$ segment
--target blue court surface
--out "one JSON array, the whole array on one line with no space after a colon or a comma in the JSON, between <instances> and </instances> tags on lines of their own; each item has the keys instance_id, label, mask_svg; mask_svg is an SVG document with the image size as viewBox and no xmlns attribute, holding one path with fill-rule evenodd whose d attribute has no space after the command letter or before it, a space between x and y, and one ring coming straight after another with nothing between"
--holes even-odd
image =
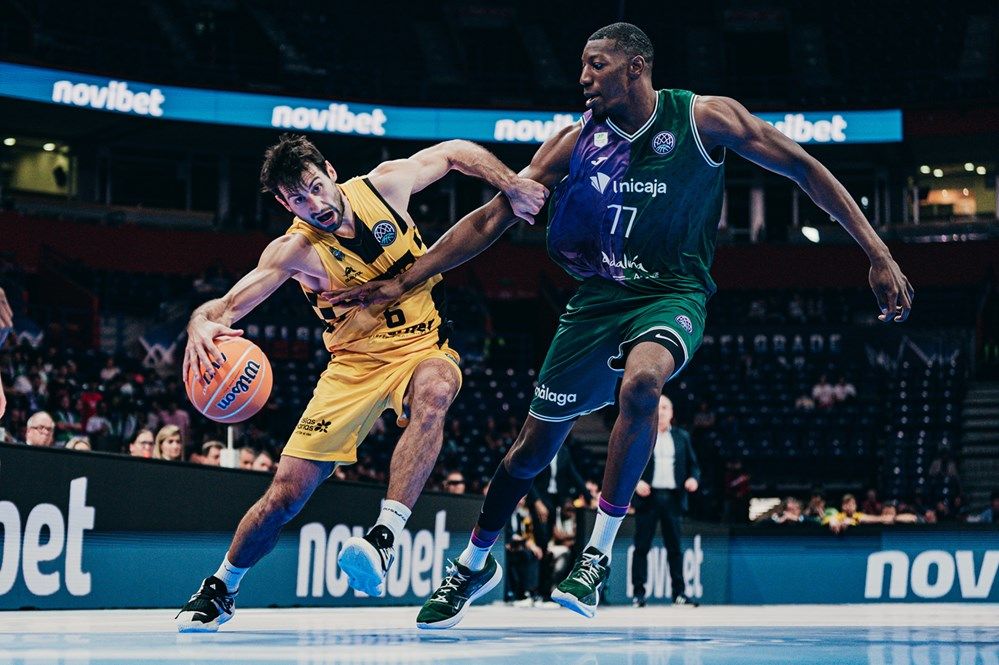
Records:
<instances>
[{"instance_id":1,"label":"blue court surface","mask_svg":"<svg viewBox=\"0 0 999 665\"><path fill-rule=\"evenodd\" d=\"M586 620L559 608L516 608L500 605L474 608L459 627L446 631L421 631L414 627L415 608L299 609L243 609L217 634L176 634L170 611L159 610L0 612L0 665L75 665L137 663L291 663L300 664L351 663L515 663L519 665L712 665L716 664L889 665L999 665L999 605L967 605L860 605L672 608L603 608L594 620Z\"/></svg>"}]
</instances>

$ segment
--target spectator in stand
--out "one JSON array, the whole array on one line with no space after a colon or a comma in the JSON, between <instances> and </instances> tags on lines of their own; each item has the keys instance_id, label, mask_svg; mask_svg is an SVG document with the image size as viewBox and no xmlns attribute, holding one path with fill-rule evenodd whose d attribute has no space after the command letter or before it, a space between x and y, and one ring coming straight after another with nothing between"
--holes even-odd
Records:
<instances>
[{"instance_id":1,"label":"spectator in stand","mask_svg":"<svg viewBox=\"0 0 999 665\"><path fill-rule=\"evenodd\" d=\"M508 575L507 599L521 605L533 605L538 596L538 586L540 562L543 557L543 551L534 541L534 531L531 514L526 505L526 496L519 502L506 527L506 563Z\"/></svg>"},{"instance_id":2,"label":"spectator in stand","mask_svg":"<svg viewBox=\"0 0 999 665\"><path fill-rule=\"evenodd\" d=\"M845 377L841 375L833 389L835 401L839 403L844 403L853 400L857 394L856 387L851 383L847 381Z\"/></svg>"},{"instance_id":3,"label":"spectator in stand","mask_svg":"<svg viewBox=\"0 0 999 665\"><path fill-rule=\"evenodd\" d=\"M812 396L818 408L825 409L832 408L836 402L835 391L833 385L828 382L827 376L823 373L812 389Z\"/></svg>"},{"instance_id":4,"label":"spectator in stand","mask_svg":"<svg viewBox=\"0 0 999 665\"><path fill-rule=\"evenodd\" d=\"M801 394L795 401L794 406L796 410L803 411L813 411L816 405L815 400L811 398L808 394Z\"/></svg>"},{"instance_id":5,"label":"spectator in stand","mask_svg":"<svg viewBox=\"0 0 999 665\"><path fill-rule=\"evenodd\" d=\"M210 440L201 445L201 457L199 463L212 466L220 466L221 453L224 447L221 441L215 440Z\"/></svg>"},{"instance_id":6,"label":"spectator in stand","mask_svg":"<svg viewBox=\"0 0 999 665\"><path fill-rule=\"evenodd\" d=\"M883 507L881 502L878 499L877 489L873 488L869 488L866 493L865 500L861 508L861 513L868 515L877 516L881 515Z\"/></svg>"},{"instance_id":7,"label":"spectator in stand","mask_svg":"<svg viewBox=\"0 0 999 665\"><path fill-rule=\"evenodd\" d=\"M135 438L129 445L129 455L144 458L152 458L153 454L155 439L151 430L145 429L141 429L137 434Z\"/></svg>"},{"instance_id":8,"label":"spectator in stand","mask_svg":"<svg viewBox=\"0 0 999 665\"><path fill-rule=\"evenodd\" d=\"M79 435L83 432L83 428L78 411L73 407L71 399L68 393L63 393L59 398L59 405L54 414L54 418L56 426L55 442L62 445L75 435Z\"/></svg>"},{"instance_id":9,"label":"spectator in stand","mask_svg":"<svg viewBox=\"0 0 999 665\"><path fill-rule=\"evenodd\" d=\"M584 484L586 490L583 496L578 498L573 501L573 505L577 508L588 509L597 509L599 501L600 491L600 487L597 481L591 478L586 480Z\"/></svg>"},{"instance_id":10,"label":"spectator in stand","mask_svg":"<svg viewBox=\"0 0 999 665\"><path fill-rule=\"evenodd\" d=\"M56 425L53 419L47 412L40 411L33 414L27 421L25 433L25 441L29 446L50 447L54 446L54 434Z\"/></svg>"},{"instance_id":11,"label":"spectator in stand","mask_svg":"<svg viewBox=\"0 0 999 665\"><path fill-rule=\"evenodd\" d=\"M999 524L999 490L993 490L991 494L989 507L980 513L970 518L968 522Z\"/></svg>"},{"instance_id":12,"label":"spectator in stand","mask_svg":"<svg viewBox=\"0 0 999 665\"><path fill-rule=\"evenodd\" d=\"M803 324L807 322L807 319L804 310L804 301L799 293L796 292L788 304L788 318L792 323Z\"/></svg>"},{"instance_id":13,"label":"spectator in stand","mask_svg":"<svg viewBox=\"0 0 999 665\"><path fill-rule=\"evenodd\" d=\"M816 488L812 493L808 505L804 510L803 515L806 521L813 522L819 524L826 518L827 512L826 502L822 490Z\"/></svg>"},{"instance_id":14,"label":"spectator in stand","mask_svg":"<svg viewBox=\"0 0 999 665\"><path fill-rule=\"evenodd\" d=\"M952 458L952 454L949 446L941 446L936 457L931 462L927 472L930 479L937 480L944 477L958 478L958 469L956 461Z\"/></svg>"},{"instance_id":15,"label":"spectator in stand","mask_svg":"<svg viewBox=\"0 0 999 665\"><path fill-rule=\"evenodd\" d=\"M743 470L741 460L735 459L727 462L724 480L724 495L725 501L723 518L726 523L747 523L749 515L750 475Z\"/></svg>"},{"instance_id":16,"label":"spectator in stand","mask_svg":"<svg viewBox=\"0 0 999 665\"><path fill-rule=\"evenodd\" d=\"M264 450L258 454L253 463L252 468L254 470L267 472L269 473L273 473L275 469L274 458L268 451Z\"/></svg>"},{"instance_id":17,"label":"spectator in stand","mask_svg":"<svg viewBox=\"0 0 999 665\"><path fill-rule=\"evenodd\" d=\"M697 430L706 430L711 429L715 426L716 420L716 415L711 409L707 401L701 401L697 412L694 416L692 423L692 429Z\"/></svg>"},{"instance_id":18,"label":"spectator in stand","mask_svg":"<svg viewBox=\"0 0 999 665\"><path fill-rule=\"evenodd\" d=\"M92 447L88 437L79 435L71 438L67 443L65 447L67 449L83 451L91 451Z\"/></svg>"},{"instance_id":19,"label":"spectator in stand","mask_svg":"<svg viewBox=\"0 0 999 665\"><path fill-rule=\"evenodd\" d=\"M99 375L103 383L107 384L115 380L121 372L121 370L117 365L114 358L109 356L106 360L105 365L101 370Z\"/></svg>"},{"instance_id":20,"label":"spectator in stand","mask_svg":"<svg viewBox=\"0 0 999 665\"><path fill-rule=\"evenodd\" d=\"M849 527L864 523L876 523L882 521L880 516L868 516L857 510L857 502L854 495L849 493L844 495L841 504L841 509L827 515L821 524L829 526L833 533L841 533Z\"/></svg>"},{"instance_id":21,"label":"spectator in stand","mask_svg":"<svg viewBox=\"0 0 999 665\"><path fill-rule=\"evenodd\" d=\"M175 425L166 425L157 432L154 443L153 458L171 461L184 461L184 445L180 429Z\"/></svg>"},{"instance_id":22,"label":"spectator in stand","mask_svg":"<svg viewBox=\"0 0 999 665\"><path fill-rule=\"evenodd\" d=\"M547 567L551 570L550 579L558 581L566 577L573 562L573 554L576 536L576 510L572 501L567 500L558 508L551 538L547 546L548 558ZM545 598L550 598L551 588L543 590Z\"/></svg>"},{"instance_id":23,"label":"spectator in stand","mask_svg":"<svg viewBox=\"0 0 999 665\"><path fill-rule=\"evenodd\" d=\"M967 522L969 518L969 513L965 501L964 495L958 492L951 501L951 513L955 521L962 522Z\"/></svg>"},{"instance_id":24,"label":"spectator in stand","mask_svg":"<svg viewBox=\"0 0 999 665\"><path fill-rule=\"evenodd\" d=\"M534 504L538 519L535 525L534 534L539 546L546 546L557 509L567 498L571 500L584 493L585 481L579 473L573 458L571 437L559 449L552 461L535 477L533 487L535 495L542 505Z\"/></svg>"},{"instance_id":25,"label":"spectator in stand","mask_svg":"<svg viewBox=\"0 0 999 665\"><path fill-rule=\"evenodd\" d=\"M255 461L258 456L258 451L251 447L247 446L244 446L239 449L239 461L238 466L242 469L252 469Z\"/></svg>"},{"instance_id":26,"label":"spectator in stand","mask_svg":"<svg viewBox=\"0 0 999 665\"><path fill-rule=\"evenodd\" d=\"M0 287L0 348L2 348L13 326L13 314L7 298L4 289ZM6 409L6 399L2 383L2 379L0 379L0 419L4 416Z\"/></svg>"},{"instance_id":27,"label":"spectator in stand","mask_svg":"<svg viewBox=\"0 0 999 665\"><path fill-rule=\"evenodd\" d=\"M787 497L783 502L781 509L771 516L772 521L779 524L800 524L805 522L805 518L802 512L802 506L801 501L794 497Z\"/></svg>"},{"instance_id":28,"label":"spectator in stand","mask_svg":"<svg viewBox=\"0 0 999 665\"><path fill-rule=\"evenodd\" d=\"M459 471L450 471L444 481L444 492L452 494L464 494L466 490L466 482L463 474Z\"/></svg>"},{"instance_id":29,"label":"spectator in stand","mask_svg":"<svg viewBox=\"0 0 999 665\"><path fill-rule=\"evenodd\" d=\"M108 408L107 403L102 400L97 403L96 412L87 419L84 429L89 440L98 450L106 451L109 450L118 450L117 444L111 446L110 439L111 429L112 425L108 417Z\"/></svg>"},{"instance_id":30,"label":"spectator in stand","mask_svg":"<svg viewBox=\"0 0 999 665\"><path fill-rule=\"evenodd\" d=\"M116 450L123 450L125 444L132 442L140 430L140 418L130 400L120 395L113 395L110 400L110 404L108 408L110 425L109 440Z\"/></svg>"},{"instance_id":31,"label":"spectator in stand","mask_svg":"<svg viewBox=\"0 0 999 665\"><path fill-rule=\"evenodd\" d=\"M896 503L889 501L883 504L880 516L881 522L886 525L890 525L895 524L898 516Z\"/></svg>"},{"instance_id":32,"label":"spectator in stand","mask_svg":"<svg viewBox=\"0 0 999 665\"><path fill-rule=\"evenodd\" d=\"M182 438L185 442L190 440L190 431L191 423L190 416L188 412L180 408L176 399L172 399L168 404L168 408L157 414L161 425L171 425L176 426L179 430Z\"/></svg>"}]
</instances>

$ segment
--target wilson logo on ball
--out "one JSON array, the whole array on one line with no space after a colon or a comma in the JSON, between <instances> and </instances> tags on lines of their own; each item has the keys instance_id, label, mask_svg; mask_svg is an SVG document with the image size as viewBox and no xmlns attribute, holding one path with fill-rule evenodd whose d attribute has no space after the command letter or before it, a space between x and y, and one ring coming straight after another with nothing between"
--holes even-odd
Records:
<instances>
[{"instance_id":1,"label":"wilson logo on ball","mask_svg":"<svg viewBox=\"0 0 999 665\"><path fill-rule=\"evenodd\" d=\"M245 367L242 373L230 389L217 404L217 408L224 410L228 408L236 399L238 394L248 392L250 387L260 370L260 365L253 361L249 361Z\"/></svg>"},{"instance_id":2,"label":"wilson logo on ball","mask_svg":"<svg viewBox=\"0 0 999 665\"><path fill-rule=\"evenodd\" d=\"M271 392L273 381L273 375L269 361L261 349L251 341L237 337L218 340L217 347L225 360L206 369L202 367L192 367L186 380L189 398L197 410L206 417L217 422L229 424L244 421L258 412L265 404Z\"/></svg>"}]
</instances>

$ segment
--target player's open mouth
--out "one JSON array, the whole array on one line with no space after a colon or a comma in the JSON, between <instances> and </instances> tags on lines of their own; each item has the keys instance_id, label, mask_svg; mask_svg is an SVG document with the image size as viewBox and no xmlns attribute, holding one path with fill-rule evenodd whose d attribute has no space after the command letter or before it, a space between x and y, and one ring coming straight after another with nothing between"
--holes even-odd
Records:
<instances>
[{"instance_id":1,"label":"player's open mouth","mask_svg":"<svg viewBox=\"0 0 999 665\"><path fill-rule=\"evenodd\" d=\"M336 210L330 210L315 216L314 218L316 222L324 226L328 225L332 221L336 214Z\"/></svg>"},{"instance_id":2,"label":"player's open mouth","mask_svg":"<svg viewBox=\"0 0 999 665\"><path fill-rule=\"evenodd\" d=\"M595 101L600 95L599 93L592 93L590 94L584 94L585 100L585 106L588 108L592 106Z\"/></svg>"}]
</instances>

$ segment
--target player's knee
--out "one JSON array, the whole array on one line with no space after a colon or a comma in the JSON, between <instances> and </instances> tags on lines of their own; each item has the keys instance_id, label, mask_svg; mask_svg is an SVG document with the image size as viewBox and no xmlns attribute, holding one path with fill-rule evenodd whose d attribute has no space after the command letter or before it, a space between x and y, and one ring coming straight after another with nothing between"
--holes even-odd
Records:
<instances>
[{"instance_id":1,"label":"player's knee","mask_svg":"<svg viewBox=\"0 0 999 665\"><path fill-rule=\"evenodd\" d=\"M633 416L653 412L657 406L662 387L661 377L653 370L643 369L627 374L623 380L620 392L620 410Z\"/></svg>"},{"instance_id":2,"label":"player's knee","mask_svg":"<svg viewBox=\"0 0 999 665\"><path fill-rule=\"evenodd\" d=\"M537 450L534 446L525 445L522 434L513 444L507 454L504 462L507 470L514 478L532 478L536 476L549 464L554 454L550 454L546 451Z\"/></svg>"},{"instance_id":3,"label":"player's knee","mask_svg":"<svg viewBox=\"0 0 999 665\"><path fill-rule=\"evenodd\" d=\"M521 479L526 478L533 478L538 475L545 464L535 456L524 454L517 454L516 449L511 449L505 460L506 469L511 476Z\"/></svg>"},{"instance_id":4,"label":"player's knee","mask_svg":"<svg viewBox=\"0 0 999 665\"><path fill-rule=\"evenodd\" d=\"M418 404L414 404L414 408L426 418L431 420L443 418L455 395L455 388L451 382L442 379L438 379L429 382L423 386L418 394L417 400Z\"/></svg>"}]
</instances>

